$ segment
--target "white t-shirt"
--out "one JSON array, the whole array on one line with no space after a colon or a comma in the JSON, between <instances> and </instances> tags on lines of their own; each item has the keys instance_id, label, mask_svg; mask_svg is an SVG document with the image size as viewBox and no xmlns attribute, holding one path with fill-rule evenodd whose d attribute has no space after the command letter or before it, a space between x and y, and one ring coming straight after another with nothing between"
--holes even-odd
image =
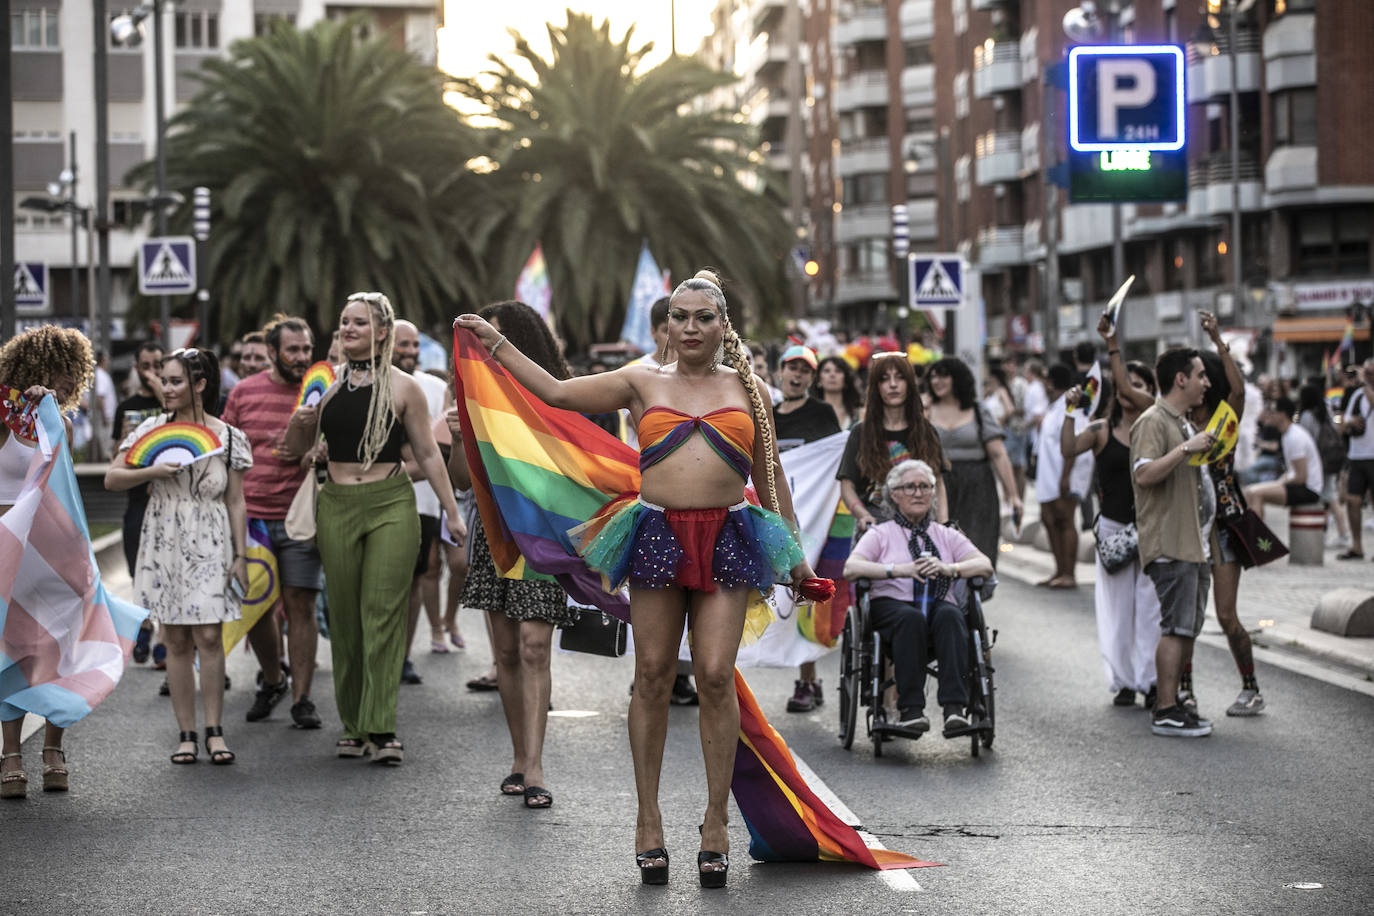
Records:
<instances>
[{"instance_id":1,"label":"white t-shirt","mask_svg":"<svg viewBox=\"0 0 1374 916\"><path fill-rule=\"evenodd\" d=\"M1066 413L1065 397L1061 395L1049 408L1041 424L1037 435L1038 453L1035 491L1037 500L1042 503L1060 498L1059 478L1063 467L1063 459L1060 438L1063 422L1072 421L1076 432L1080 432L1089 422L1084 410L1076 410L1071 416ZM1070 487L1073 494L1081 499L1090 489L1094 458L1091 451L1085 451L1076 458L1070 474Z\"/></svg>"},{"instance_id":2,"label":"white t-shirt","mask_svg":"<svg viewBox=\"0 0 1374 916\"><path fill-rule=\"evenodd\" d=\"M1359 436L1351 436L1348 441L1348 458L1352 460L1374 460L1374 406L1369 399L1367 390L1362 387L1356 390L1349 400L1344 417L1347 429L1350 420L1358 415L1365 420L1365 431Z\"/></svg>"},{"instance_id":3,"label":"white t-shirt","mask_svg":"<svg viewBox=\"0 0 1374 916\"><path fill-rule=\"evenodd\" d=\"M1308 431L1296 423L1291 423L1281 437L1281 446L1288 469L1285 482L1302 484L1315 493L1321 493L1323 488L1323 471L1321 459L1314 439ZM1306 459L1305 476L1303 480L1297 480L1294 475L1294 463L1301 459Z\"/></svg>"},{"instance_id":4,"label":"white t-shirt","mask_svg":"<svg viewBox=\"0 0 1374 916\"><path fill-rule=\"evenodd\" d=\"M104 420L104 426L107 431L113 428L114 415L118 400L115 386L109 373L101 367L95 367L94 390L99 402Z\"/></svg>"},{"instance_id":5,"label":"white t-shirt","mask_svg":"<svg viewBox=\"0 0 1374 916\"><path fill-rule=\"evenodd\" d=\"M444 416L447 386L444 381L429 373L418 369L411 376L421 388L425 396L431 427L435 419ZM427 480L413 480L418 514L438 518L440 514L440 501Z\"/></svg>"}]
</instances>

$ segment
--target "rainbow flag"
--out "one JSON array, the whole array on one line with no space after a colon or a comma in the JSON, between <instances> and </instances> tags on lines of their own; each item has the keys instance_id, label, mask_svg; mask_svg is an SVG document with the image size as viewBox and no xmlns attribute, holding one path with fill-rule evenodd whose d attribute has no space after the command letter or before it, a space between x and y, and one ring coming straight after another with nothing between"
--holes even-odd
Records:
<instances>
[{"instance_id":1,"label":"rainbow flag","mask_svg":"<svg viewBox=\"0 0 1374 916\"><path fill-rule=\"evenodd\" d=\"M147 611L108 593L101 582L61 416L53 398L47 395L37 407L37 440L22 491L0 522L0 720L10 721L31 712L62 728L76 724L116 687Z\"/></svg>"},{"instance_id":2,"label":"rainbow flag","mask_svg":"<svg viewBox=\"0 0 1374 916\"><path fill-rule=\"evenodd\" d=\"M530 570L552 575L578 600L628 619L628 606L623 595L607 595L598 577L582 564L565 532L589 520L606 501L639 491L638 453L579 414L550 407L532 396L489 355L471 332L456 328L454 342L456 395L473 490L496 565L506 575L524 575ZM868 849L855 829L838 818L806 785L780 735L770 726L737 669L736 684L740 700L741 728L733 781L735 796L752 836L750 854L762 861L854 861L875 868L904 868L931 865L896 852Z\"/></svg>"},{"instance_id":3,"label":"rainbow flag","mask_svg":"<svg viewBox=\"0 0 1374 916\"><path fill-rule=\"evenodd\" d=\"M278 569L266 523L259 519L250 519L247 529L246 555L248 567L249 585L241 607L241 619L222 623L222 640L227 657L233 648L262 617L273 610L277 604L281 593Z\"/></svg>"},{"instance_id":4,"label":"rainbow flag","mask_svg":"<svg viewBox=\"0 0 1374 916\"><path fill-rule=\"evenodd\" d=\"M843 578L843 568L849 554L856 521L841 498L837 504L827 537L815 568L817 576L832 579L837 584L836 595L828 601L816 603L799 609L797 624L800 634L812 642L828 647L834 647L842 630L847 608L854 603L851 584Z\"/></svg>"},{"instance_id":5,"label":"rainbow flag","mask_svg":"<svg viewBox=\"0 0 1374 916\"><path fill-rule=\"evenodd\" d=\"M515 298L531 307L547 322L551 321L551 309L552 291L546 263L541 244L537 242L531 254L516 281Z\"/></svg>"}]
</instances>

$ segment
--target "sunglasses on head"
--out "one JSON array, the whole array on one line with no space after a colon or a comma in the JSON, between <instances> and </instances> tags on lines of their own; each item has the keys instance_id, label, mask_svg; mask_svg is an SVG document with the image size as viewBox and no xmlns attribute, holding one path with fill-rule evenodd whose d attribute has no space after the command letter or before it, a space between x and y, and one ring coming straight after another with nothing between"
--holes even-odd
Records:
<instances>
[{"instance_id":1,"label":"sunglasses on head","mask_svg":"<svg viewBox=\"0 0 1374 916\"><path fill-rule=\"evenodd\" d=\"M385 295L379 292L355 292L347 297L347 302L360 301L379 304L385 301Z\"/></svg>"},{"instance_id":2,"label":"sunglasses on head","mask_svg":"<svg viewBox=\"0 0 1374 916\"><path fill-rule=\"evenodd\" d=\"M199 348L180 348L174 351L169 355L176 357L187 359L199 359L200 355ZM231 353L231 356L238 356L238 353Z\"/></svg>"}]
</instances>

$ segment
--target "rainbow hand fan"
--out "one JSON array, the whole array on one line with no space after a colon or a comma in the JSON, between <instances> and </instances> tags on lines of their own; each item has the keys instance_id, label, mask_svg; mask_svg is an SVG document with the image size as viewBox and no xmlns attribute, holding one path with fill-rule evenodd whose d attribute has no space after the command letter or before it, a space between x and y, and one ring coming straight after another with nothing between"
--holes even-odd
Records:
<instances>
[{"instance_id":1,"label":"rainbow hand fan","mask_svg":"<svg viewBox=\"0 0 1374 916\"><path fill-rule=\"evenodd\" d=\"M332 366L326 360L311 365L304 374L296 406L297 408L314 406L318 403L336 379Z\"/></svg>"},{"instance_id":2,"label":"rainbow hand fan","mask_svg":"<svg viewBox=\"0 0 1374 916\"><path fill-rule=\"evenodd\" d=\"M173 462L185 465L219 454L224 450L221 441L215 433L206 427L192 423L166 423L152 429L137 440L129 449L126 456L126 463L131 467L140 468Z\"/></svg>"}]
</instances>

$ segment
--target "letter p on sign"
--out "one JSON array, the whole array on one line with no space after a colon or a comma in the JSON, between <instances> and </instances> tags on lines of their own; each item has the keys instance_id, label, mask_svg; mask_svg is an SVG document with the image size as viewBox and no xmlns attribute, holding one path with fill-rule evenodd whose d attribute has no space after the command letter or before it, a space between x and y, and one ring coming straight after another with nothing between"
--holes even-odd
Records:
<instances>
[{"instance_id":1,"label":"letter p on sign","mask_svg":"<svg viewBox=\"0 0 1374 916\"><path fill-rule=\"evenodd\" d=\"M1121 139L1119 124L1119 113L1122 108L1136 109L1145 107L1154 101L1156 96L1156 83L1155 70L1147 61L1127 58L1101 60L1097 67L1098 85L1098 134L1102 139L1112 138Z\"/></svg>"}]
</instances>

